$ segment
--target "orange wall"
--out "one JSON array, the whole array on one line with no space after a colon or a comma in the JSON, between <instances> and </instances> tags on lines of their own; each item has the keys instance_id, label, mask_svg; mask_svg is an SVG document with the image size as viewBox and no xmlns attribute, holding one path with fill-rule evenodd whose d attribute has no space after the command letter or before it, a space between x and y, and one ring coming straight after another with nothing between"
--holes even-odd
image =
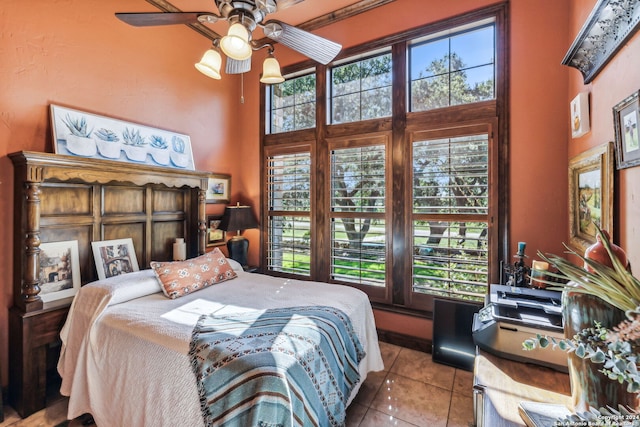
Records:
<instances>
[{"instance_id":1,"label":"orange wall","mask_svg":"<svg viewBox=\"0 0 640 427\"><path fill-rule=\"evenodd\" d=\"M139 10L154 10L146 1L133 2L124 0L96 1L70 0L53 2L48 0L3 0L0 15L0 145L0 242L0 328L0 385L8 384L8 308L12 305L13 177L13 167L6 154L22 150L53 152L47 106L53 103L183 133L190 135L197 169L239 175L231 145L234 120L240 113L237 95L238 79L225 77L225 81L214 81L197 72L193 66L210 45L209 41L185 26L139 29L123 24L113 16L116 11ZM232 180L232 190L235 196L244 190ZM208 205L210 211L221 210L222 206Z\"/></svg>"},{"instance_id":2,"label":"orange wall","mask_svg":"<svg viewBox=\"0 0 640 427\"><path fill-rule=\"evenodd\" d=\"M7 310L12 304L12 257L13 175L7 153L21 150L52 151L47 106L55 103L190 134L198 169L232 174L232 199L258 207L260 195L259 102L258 67L265 52L256 53L253 71L245 76L245 103L240 103L240 76L223 76L223 81L214 81L197 73L193 67L210 42L185 27L133 29L112 17L115 11L132 10L131 1L90 2L79 0L67 0L63 2L4 0L0 20L0 40L3 56L0 68L0 140L0 252L10 255L0 258L0 357L2 385L8 384ZM613 138L610 107L638 87L637 78L613 62L593 84L592 90L616 84L611 74L622 73L630 83L605 96L616 100L598 99L592 115L599 114L609 124L593 121L594 130L579 141L570 141L568 101L575 92L577 71L559 64L594 1L511 0L510 170L511 198L511 254L518 241L527 241L529 256L538 251L561 253L561 242L567 240L567 169L569 153ZM337 41L347 47L494 3L490 0L398 0L375 10L318 30L318 34ZM408 326L405 316L376 313L382 329L430 338L429 322L417 321ZM625 230L621 244L628 246L637 232L623 219L637 216L638 202L624 202L619 229ZM631 182L640 170L636 168L621 180L619 192L630 199L635 197ZM283 65L294 63L303 58L279 45L275 53ZM258 230L249 230L251 264L258 262ZM148 3L138 1L135 10L154 10ZM223 206L208 205L209 213L220 212ZM630 254L632 260L640 256L637 245Z\"/></svg>"},{"instance_id":3,"label":"orange wall","mask_svg":"<svg viewBox=\"0 0 640 427\"><path fill-rule=\"evenodd\" d=\"M580 138L571 140L569 135L568 154L572 157L588 149L615 139L612 108L619 102L640 89L640 34L637 34L624 46L595 78L591 83L584 85L582 76L578 70L570 68L567 100L567 104L580 92L590 92L590 109L591 131ZM614 194L616 201L614 209L614 240L625 250L632 265L637 272L640 265L640 166L616 171ZM597 0L572 0L571 7L570 36L572 40L576 37Z\"/></svg>"}]
</instances>

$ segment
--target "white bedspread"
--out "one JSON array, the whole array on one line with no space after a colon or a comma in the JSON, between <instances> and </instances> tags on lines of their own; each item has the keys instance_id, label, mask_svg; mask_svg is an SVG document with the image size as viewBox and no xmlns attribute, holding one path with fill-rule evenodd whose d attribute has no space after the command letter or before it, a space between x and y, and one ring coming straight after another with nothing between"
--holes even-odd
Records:
<instances>
[{"instance_id":1,"label":"white bedspread","mask_svg":"<svg viewBox=\"0 0 640 427\"><path fill-rule=\"evenodd\" d=\"M271 308L307 305L327 305L339 308L349 316L367 354L360 364L361 383L368 372L383 370L383 364L379 349L372 309L366 294L352 287L279 278L239 271L236 279L221 283L175 300L168 299L162 293L152 270L145 270L96 282L82 287L76 296L61 334L63 343L58 369L62 377L61 394L70 396L68 414L70 419L86 413L92 413L98 427L121 426L199 426L203 424L195 378L191 369L188 354L192 330L200 315L213 312L223 314ZM350 402L358 391L357 387L350 397Z\"/></svg>"}]
</instances>

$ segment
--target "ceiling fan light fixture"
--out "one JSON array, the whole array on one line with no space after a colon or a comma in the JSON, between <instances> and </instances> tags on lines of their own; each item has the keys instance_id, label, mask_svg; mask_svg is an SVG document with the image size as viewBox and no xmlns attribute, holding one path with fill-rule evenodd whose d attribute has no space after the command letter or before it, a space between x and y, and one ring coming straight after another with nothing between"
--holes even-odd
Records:
<instances>
[{"instance_id":1,"label":"ceiling fan light fixture","mask_svg":"<svg viewBox=\"0 0 640 427\"><path fill-rule=\"evenodd\" d=\"M267 84L276 84L281 83L285 80L281 73L280 65L276 58L270 53L263 63L263 72L261 77L260 82Z\"/></svg>"},{"instance_id":2,"label":"ceiling fan light fixture","mask_svg":"<svg viewBox=\"0 0 640 427\"><path fill-rule=\"evenodd\" d=\"M220 40L220 47L227 56L233 59L241 61L250 58L252 53L252 48L249 42L249 33L246 27L239 23L234 23L229 28L227 35Z\"/></svg>"},{"instance_id":3,"label":"ceiling fan light fixture","mask_svg":"<svg viewBox=\"0 0 640 427\"><path fill-rule=\"evenodd\" d=\"M207 76L211 78L219 80L221 76L220 72L222 60L220 53L216 50L212 49L208 49L205 53L202 58L199 62L195 64L195 68L202 73Z\"/></svg>"}]
</instances>

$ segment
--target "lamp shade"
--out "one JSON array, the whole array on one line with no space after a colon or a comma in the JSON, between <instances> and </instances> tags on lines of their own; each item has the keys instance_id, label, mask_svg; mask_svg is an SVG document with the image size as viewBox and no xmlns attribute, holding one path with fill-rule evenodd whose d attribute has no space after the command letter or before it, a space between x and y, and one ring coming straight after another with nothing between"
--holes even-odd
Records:
<instances>
[{"instance_id":1,"label":"lamp shade","mask_svg":"<svg viewBox=\"0 0 640 427\"><path fill-rule=\"evenodd\" d=\"M241 61L250 58L252 53L252 49L249 43L249 33L245 26L239 23L234 23L229 28L227 35L220 40L220 47L227 56L233 59Z\"/></svg>"},{"instance_id":2,"label":"lamp shade","mask_svg":"<svg viewBox=\"0 0 640 427\"><path fill-rule=\"evenodd\" d=\"M260 81L266 84L274 84L281 83L285 80L281 73L280 66L276 58L270 56L265 59L263 66L263 72Z\"/></svg>"},{"instance_id":3,"label":"lamp shade","mask_svg":"<svg viewBox=\"0 0 640 427\"><path fill-rule=\"evenodd\" d=\"M257 228L258 224L249 206L242 206L239 205L235 206L227 206L224 213L218 228L225 231L237 231L239 232L246 229Z\"/></svg>"},{"instance_id":4,"label":"lamp shade","mask_svg":"<svg viewBox=\"0 0 640 427\"><path fill-rule=\"evenodd\" d=\"M222 60L221 56L217 50L210 49L205 52L200 62L195 64L196 69L207 76L214 79L221 79L221 75L220 72Z\"/></svg>"}]
</instances>

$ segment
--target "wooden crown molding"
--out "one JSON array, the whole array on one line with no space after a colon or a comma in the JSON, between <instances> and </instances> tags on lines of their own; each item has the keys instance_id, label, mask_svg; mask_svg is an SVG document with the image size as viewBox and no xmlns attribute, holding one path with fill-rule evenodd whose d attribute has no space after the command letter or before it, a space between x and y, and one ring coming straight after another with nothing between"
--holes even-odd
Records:
<instances>
[{"instance_id":1,"label":"wooden crown molding","mask_svg":"<svg viewBox=\"0 0 640 427\"><path fill-rule=\"evenodd\" d=\"M312 31L325 26L357 15L381 6L396 1L394 0L360 0L360 1L337 10L312 19L295 26L306 31ZM185 24L189 27L212 41L223 37L205 25L198 23L192 24ZM164 12L183 12L167 0L145 0ZM266 42L266 38L258 40L259 43ZM269 43L276 43L274 40L269 39Z\"/></svg>"}]
</instances>

